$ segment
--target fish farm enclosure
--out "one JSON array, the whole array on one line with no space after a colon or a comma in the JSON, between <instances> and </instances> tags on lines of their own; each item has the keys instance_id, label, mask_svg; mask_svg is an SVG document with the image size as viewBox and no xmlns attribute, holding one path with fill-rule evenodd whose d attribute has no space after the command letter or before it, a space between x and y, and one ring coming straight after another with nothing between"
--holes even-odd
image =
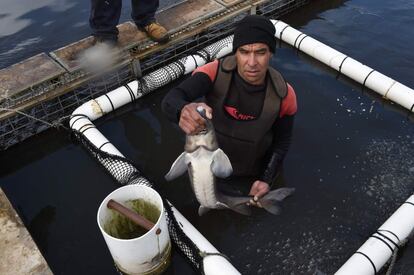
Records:
<instances>
[{"instance_id":1,"label":"fish farm enclosure","mask_svg":"<svg viewBox=\"0 0 414 275\"><path fill-rule=\"evenodd\" d=\"M84 146L83 141L70 132L69 117L78 106L139 78L198 51L232 34L235 22L252 12L285 22L300 31L413 89L414 48L414 4L408 0L387 1L343 0L291 1L287 0L265 1L161 1L157 19L168 27L172 35L171 43L162 46L150 41L129 22L130 3L124 2L120 41L124 55L116 66L104 76L92 76L75 61L77 54L92 45L88 24L89 2L76 0L57 1L53 0L29 4L25 13L17 8L24 3L6 0L7 4L0 4L11 15L0 18L0 22L14 22L16 31L10 26L0 31L0 170L0 186L20 218L53 274L118 274L117 270L96 221L98 207L107 195L121 186ZM296 90L298 103L292 144L284 163L283 184L296 189L296 193L282 203L282 215L274 216L260 209L253 209L253 215L248 218L228 210L213 210L200 217L197 212L199 205L193 194L187 176L168 183L164 178L172 163L183 150L185 135L177 126L169 122L161 110L161 102L168 90L180 83L185 76L153 91L149 83L142 86L143 96L95 121L95 126L153 185L163 198L168 199L202 235L224 255L241 274L334 274L383 223L414 193L414 114L278 39L276 52L270 62ZM395 264L387 265L377 274L385 274L389 267L393 274L414 274L414 250L411 238L398 252ZM164 274L199 274L194 265L174 244L172 248L172 261ZM19 272L3 269L0 259L0 273L15 274ZM67 26L59 35L53 26ZM17 28L22 21L26 27Z\"/></svg>"}]
</instances>

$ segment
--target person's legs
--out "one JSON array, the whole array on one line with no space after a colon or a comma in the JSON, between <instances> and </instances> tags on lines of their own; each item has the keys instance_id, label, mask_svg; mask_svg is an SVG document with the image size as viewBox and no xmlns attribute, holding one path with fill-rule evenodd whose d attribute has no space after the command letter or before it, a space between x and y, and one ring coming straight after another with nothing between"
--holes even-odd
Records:
<instances>
[{"instance_id":1,"label":"person's legs","mask_svg":"<svg viewBox=\"0 0 414 275\"><path fill-rule=\"evenodd\" d=\"M118 37L118 30L115 26L118 24L121 12L122 4L122 0L91 0L91 6L89 23L92 30L92 34L96 37L98 41L107 41L116 42Z\"/></svg>"},{"instance_id":2,"label":"person's legs","mask_svg":"<svg viewBox=\"0 0 414 275\"><path fill-rule=\"evenodd\" d=\"M166 42L169 38L167 31L163 26L156 22L155 18L155 14L158 8L159 4L159 0L131 0L132 6L132 12L131 16L134 21L136 25L140 30L145 31L152 40L159 42Z\"/></svg>"},{"instance_id":3,"label":"person's legs","mask_svg":"<svg viewBox=\"0 0 414 275\"><path fill-rule=\"evenodd\" d=\"M131 0L132 7L132 11L131 16L138 28L143 28L149 24L155 22L155 14L159 6L159 1L157 0Z\"/></svg>"}]
</instances>

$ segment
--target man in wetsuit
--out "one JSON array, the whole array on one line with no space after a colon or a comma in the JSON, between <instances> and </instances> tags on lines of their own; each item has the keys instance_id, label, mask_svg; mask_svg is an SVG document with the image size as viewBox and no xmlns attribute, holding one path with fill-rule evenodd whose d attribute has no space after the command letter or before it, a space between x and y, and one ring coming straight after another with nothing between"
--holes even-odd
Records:
<instances>
[{"instance_id":1,"label":"man in wetsuit","mask_svg":"<svg viewBox=\"0 0 414 275\"><path fill-rule=\"evenodd\" d=\"M178 122L180 128L187 134L195 134L204 128L205 122L195 109L201 104L206 109L208 117L212 118L220 148L228 155L233 167L233 174L229 180L231 182L239 182L244 181L247 187L245 192L255 197L251 204L258 206L256 201L270 190L278 175L279 170L291 142L294 119L297 107L295 93L293 89L283 78L279 72L269 66L269 62L275 50L275 28L271 21L262 16L254 15L249 15L239 22L235 30L233 44L233 55L209 63L196 69L192 76L170 91L163 100L162 108L171 121ZM204 97L205 104L192 102Z\"/></svg>"}]
</instances>

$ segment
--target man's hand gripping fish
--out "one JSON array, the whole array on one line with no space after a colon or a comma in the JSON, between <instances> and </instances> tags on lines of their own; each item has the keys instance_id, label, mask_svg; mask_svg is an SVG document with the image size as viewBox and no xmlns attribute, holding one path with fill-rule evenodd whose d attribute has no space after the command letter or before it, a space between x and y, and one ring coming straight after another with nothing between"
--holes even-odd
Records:
<instances>
[{"instance_id":1,"label":"man's hand gripping fish","mask_svg":"<svg viewBox=\"0 0 414 275\"><path fill-rule=\"evenodd\" d=\"M170 170L165 177L168 181L173 180L188 170L191 185L195 195L200 205L198 212L200 216L212 209L230 209L242 214L247 215L251 215L251 210L247 203L253 198L248 196L242 197L235 197L222 194L216 189L216 177L225 178L231 175L233 171L232 166L228 157L218 146L213 126L211 120L207 118L205 109L201 106L197 106L197 110L206 122L206 128L197 134L186 136L185 150L174 162ZM294 188L279 188L268 193L258 200L263 208L275 215L279 214L281 210L278 203L294 192Z\"/></svg>"}]
</instances>

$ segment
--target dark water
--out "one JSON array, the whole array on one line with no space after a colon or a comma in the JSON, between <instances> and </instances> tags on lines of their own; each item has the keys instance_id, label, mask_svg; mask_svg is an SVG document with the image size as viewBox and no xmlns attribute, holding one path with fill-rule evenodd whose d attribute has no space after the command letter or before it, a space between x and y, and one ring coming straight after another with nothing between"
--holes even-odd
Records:
<instances>
[{"instance_id":1,"label":"dark water","mask_svg":"<svg viewBox=\"0 0 414 275\"><path fill-rule=\"evenodd\" d=\"M162 178L181 150L184 143L183 134L166 120L160 110L160 102L169 87L158 91L98 122L99 128L126 156L136 162L170 200L220 251L228 255L236 267L244 274L312 274L318 271L333 274L352 254L414 191L414 128L405 111L383 103L373 93L362 90L359 85L335 73L319 63L282 44L272 62L296 89L299 108L296 120L293 143L285 163L285 183L297 189L296 194L283 203L283 213L276 217L258 209L252 217L243 217L228 211L212 211L202 217L197 216L197 204L185 177L168 184ZM58 274L115 274L112 261L96 223L96 212L102 199L117 186L80 145L73 143L65 132L48 131L1 154L1 186L15 205L53 270ZM408 0L353 1L315 1L309 8L283 19L304 32L370 66L410 87L414 87L413 70L414 3ZM37 22L42 18L72 25L76 20L61 17L64 12L53 12L54 5L70 6L69 2L45 1L43 8L50 18L33 14L34 9L19 16ZM409 243L396 265L395 271L404 274L414 274L414 244ZM55 44L66 44L68 40L60 40L30 25L6 38L15 43L21 41L14 36L31 37L26 29L33 28L42 40L56 39ZM192 268L175 252L172 266L167 274L192 274ZM86 23L87 5L83 16L80 1L68 10L81 21ZM13 57L10 53L1 63L15 62L30 49L25 48ZM12 50L2 38L0 42L1 52ZM89 31L82 25L83 35L74 34L72 40L82 37ZM75 33L77 29L72 26L70 31Z\"/></svg>"}]
</instances>

